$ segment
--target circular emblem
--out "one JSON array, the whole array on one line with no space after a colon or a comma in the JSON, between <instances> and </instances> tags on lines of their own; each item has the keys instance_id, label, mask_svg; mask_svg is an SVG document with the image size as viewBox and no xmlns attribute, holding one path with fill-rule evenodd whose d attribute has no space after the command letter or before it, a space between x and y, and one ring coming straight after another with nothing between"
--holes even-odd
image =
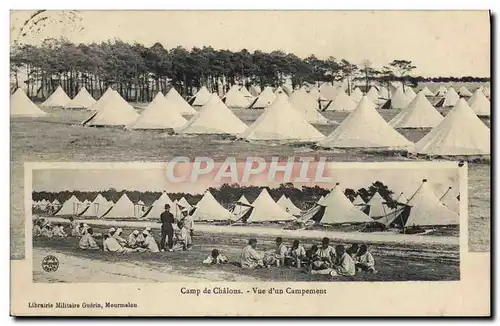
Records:
<instances>
[{"instance_id":1,"label":"circular emblem","mask_svg":"<svg viewBox=\"0 0 500 326\"><path fill-rule=\"evenodd\" d=\"M44 271L49 272L54 272L58 269L59 265L59 261L58 260L55 256L51 255L47 255L49 256L45 256L42 261L42 267Z\"/></svg>"}]
</instances>

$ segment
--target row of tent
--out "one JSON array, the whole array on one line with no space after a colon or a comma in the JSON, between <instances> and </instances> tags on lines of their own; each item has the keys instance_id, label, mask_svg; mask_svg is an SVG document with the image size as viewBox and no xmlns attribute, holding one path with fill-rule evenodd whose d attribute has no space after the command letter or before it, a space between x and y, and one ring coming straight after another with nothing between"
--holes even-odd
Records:
<instances>
[{"instance_id":1,"label":"row of tent","mask_svg":"<svg viewBox=\"0 0 500 326\"><path fill-rule=\"evenodd\" d=\"M377 191L366 204L359 195L352 202L346 196L338 183L326 196L319 199L312 208L304 212L295 205L290 199L283 194L276 203L265 188L251 204L244 195L229 209L224 208L208 190L196 205L192 206L183 198L178 201L172 202L165 191L149 208L141 202L135 204L124 193L116 203L109 202L100 193L93 202L82 203L74 196L70 197L54 215L59 216L67 216L94 217L108 219L158 219L166 204L170 205L172 213L177 217L181 216L180 212L187 211L192 215L195 221L218 221L252 223L281 222L289 222L296 221L302 223L310 221L325 225L352 224L377 222L385 226L398 225L402 227L419 226L457 225L459 221L459 201L450 188L438 199L424 178L419 188L408 198L402 193L388 203Z\"/></svg>"},{"instance_id":2,"label":"row of tent","mask_svg":"<svg viewBox=\"0 0 500 326\"><path fill-rule=\"evenodd\" d=\"M477 116L469 104L487 101L479 89L466 103L465 98L459 98L457 103L444 118L429 102L423 91L419 92L406 108L388 123L382 117L376 109L376 105L367 95L363 95L356 107L327 138L311 124L310 120L313 114L318 119L322 119L320 113L313 107L298 109L299 105L293 105L294 95L298 102L312 100L312 95L303 89L293 93L290 99L284 92L277 95L274 100L249 127L235 115L214 92L206 104L197 112L172 88L166 96L159 93L141 115L114 90L108 89L92 108L97 111L82 123L86 126L125 126L130 129L157 129L173 128L177 134L229 134L245 140L316 142L318 147L329 148L379 148L392 149L432 155L490 155L490 130ZM398 128L434 128L415 145L394 129ZM187 114L188 109L196 113L190 120L186 120L181 114ZM24 100L31 102L22 91L18 90L12 97L24 96Z\"/></svg>"}]
</instances>

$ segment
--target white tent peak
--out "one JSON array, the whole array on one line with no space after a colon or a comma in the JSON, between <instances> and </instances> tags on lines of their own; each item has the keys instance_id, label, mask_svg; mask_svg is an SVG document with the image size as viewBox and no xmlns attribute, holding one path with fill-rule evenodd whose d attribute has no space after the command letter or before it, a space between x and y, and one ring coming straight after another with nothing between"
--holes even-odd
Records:
<instances>
[{"instance_id":1,"label":"white tent peak","mask_svg":"<svg viewBox=\"0 0 500 326\"><path fill-rule=\"evenodd\" d=\"M56 89L50 96L50 97L40 105L43 107L65 107L71 100L60 85L56 88Z\"/></svg>"},{"instance_id":2,"label":"white tent peak","mask_svg":"<svg viewBox=\"0 0 500 326\"><path fill-rule=\"evenodd\" d=\"M249 104L248 100L240 91L238 87L239 86L233 85L227 93L225 94L224 98L224 102L227 107L234 108L245 108L249 106Z\"/></svg>"},{"instance_id":3,"label":"white tent peak","mask_svg":"<svg viewBox=\"0 0 500 326\"><path fill-rule=\"evenodd\" d=\"M332 224L355 223L364 223L371 222L371 218L362 212L351 203L351 202L345 195L339 184L337 184L325 198L320 205L324 207L324 211L323 215L319 221L322 224Z\"/></svg>"},{"instance_id":4,"label":"white tent peak","mask_svg":"<svg viewBox=\"0 0 500 326\"><path fill-rule=\"evenodd\" d=\"M85 87L82 87L76 96L69 102L65 105L65 108L69 108L73 109L80 108L90 109L96 102L96 101L87 90Z\"/></svg>"},{"instance_id":5,"label":"white tent peak","mask_svg":"<svg viewBox=\"0 0 500 326\"><path fill-rule=\"evenodd\" d=\"M183 127L178 129L177 132L181 134L228 134L237 135L243 132L247 127L222 101L217 94L214 93L197 114L190 119Z\"/></svg>"},{"instance_id":6,"label":"white tent peak","mask_svg":"<svg viewBox=\"0 0 500 326\"><path fill-rule=\"evenodd\" d=\"M18 88L10 98L10 112L11 116L39 117L46 116L47 114L32 102L24 92L21 88Z\"/></svg>"},{"instance_id":7,"label":"white tent peak","mask_svg":"<svg viewBox=\"0 0 500 326\"><path fill-rule=\"evenodd\" d=\"M135 205L124 192L119 199L114 205L103 217L107 219L116 219L114 218L123 219L130 219L139 218L136 215Z\"/></svg>"},{"instance_id":8,"label":"white tent peak","mask_svg":"<svg viewBox=\"0 0 500 326\"><path fill-rule=\"evenodd\" d=\"M371 102L367 96L363 96L356 109L346 118L342 122L335 130L322 141L317 144L321 147L332 148L406 148L413 144L399 133L385 121L375 108L375 105Z\"/></svg>"},{"instance_id":9,"label":"white tent peak","mask_svg":"<svg viewBox=\"0 0 500 326\"><path fill-rule=\"evenodd\" d=\"M173 110L174 110L183 115L193 115L197 113L197 111L191 107L187 101L179 94L175 88L176 87L171 87L170 89L165 96L165 98Z\"/></svg>"},{"instance_id":10,"label":"white tent peak","mask_svg":"<svg viewBox=\"0 0 500 326\"><path fill-rule=\"evenodd\" d=\"M337 89L335 96L331 102L329 104L326 109L328 111L352 111L356 108L357 104L357 102L347 95L344 90L340 89L338 91Z\"/></svg>"},{"instance_id":11,"label":"white tent peak","mask_svg":"<svg viewBox=\"0 0 500 326\"><path fill-rule=\"evenodd\" d=\"M308 93L304 88L300 88L292 93L289 99L289 101L293 108L297 109L302 112L305 116L308 122L315 124L327 124L331 122L325 117L317 110L318 106L318 102L314 94Z\"/></svg>"},{"instance_id":12,"label":"white tent peak","mask_svg":"<svg viewBox=\"0 0 500 326\"><path fill-rule=\"evenodd\" d=\"M119 93L115 91L111 91L103 106L92 116L90 118L83 122L83 125L94 126L127 126L136 121L139 116L135 109L121 97Z\"/></svg>"},{"instance_id":13,"label":"white tent peak","mask_svg":"<svg viewBox=\"0 0 500 326\"><path fill-rule=\"evenodd\" d=\"M205 86L202 86L198 92L196 94L194 98L194 100L192 104L194 106L202 106L206 104L209 100L212 94L211 94Z\"/></svg>"},{"instance_id":14,"label":"white tent peak","mask_svg":"<svg viewBox=\"0 0 500 326\"><path fill-rule=\"evenodd\" d=\"M472 96L467 102L468 104L475 113L479 116L490 116L491 105L490 102L484 94L480 89L477 89Z\"/></svg>"},{"instance_id":15,"label":"white tent peak","mask_svg":"<svg viewBox=\"0 0 500 326\"><path fill-rule=\"evenodd\" d=\"M289 213L282 209L272 198L269 194L266 188L264 188L259 195L252 204L253 208L247 220L248 223L268 222L285 221L289 221L294 219L291 213Z\"/></svg>"},{"instance_id":16,"label":"white tent peak","mask_svg":"<svg viewBox=\"0 0 500 326\"><path fill-rule=\"evenodd\" d=\"M276 96L271 87L265 87L263 91L260 93L255 101L252 105L252 108L259 109L265 108L267 107L275 100Z\"/></svg>"},{"instance_id":17,"label":"white tent peak","mask_svg":"<svg viewBox=\"0 0 500 326\"><path fill-rule=\"evenodd\" d=\"M432 128L439 124L444 118L431 104L426 97L424 92L420 91L416 97L411 101L409 105L396 115L389 123L389 124L395 128Z\"/></svg>"},{"instance_id":18,"label":"white tent peak","mask_svg":"<svg viewBox=\"0 0 500 326\"><path fill-rule=\"evenodd\" d=\"M161 92L158 92L152 102L148 104L148 105L138 118L127 128L132 129L170 129L179 128L185 125L187 121L170 103L163 95Z\"/></svg>"},{"instance_id":19,"label":"white tent peak","mask_svg":"<svg viewBox=\"0 0 500 326\"><path fill-rule=\"evenodd\" d=\"M312 141L325 138L321 133L308 122L304 114L300 111L292 107L285 94L280 94L275 100L241 135L242 138L249 140L282 140L305 141Z\"/></svg>"},{"instance_id":20,"label":"white tent peak","mask_svg":"<svg viewBox=\"0 0 500 326\"><path fill-rule=\"evenodd\" d=\"M229 220L232 214L222 206L213 196L210 191L206 191L200 201L195 205L196 209L192 215L194 220L206 220L210 221L211 220L216 221Z\"/></svg>"}]
</instances>

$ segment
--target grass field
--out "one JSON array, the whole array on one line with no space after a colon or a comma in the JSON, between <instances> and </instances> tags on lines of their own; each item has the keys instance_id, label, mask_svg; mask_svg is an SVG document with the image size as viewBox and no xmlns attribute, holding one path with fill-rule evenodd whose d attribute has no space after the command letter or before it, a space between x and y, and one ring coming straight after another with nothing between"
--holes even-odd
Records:
<instances>
[{"instance_id":1,"label":"grass field","mask_svg":"<svg viewBox=\"0 0 500 326\"><path fill-rule=\"evenodd\" d=\"M169 135L154 131L129 131L111 128L94 128L84 127L79 124L91 115L88 111L78 110L44 109L49 115L38 119L20 118L11 119L11 254L14 259L22 259L24 255L24 234L23 189L24 185L23 162L71 162L77 161L86 162L143 161L161 162L176 156L186 156L193 157L201 154L221 159L227 156L234 156L238 158L244 158L249 155L266 157L273 156L303 156L326 157L330 160L341 161L407 161L411 159L397 155L382 156L378 154L354 150L315 150L305 145L261 143L253 143L223 139L217 136L189 137ZM473 251L489 251L490 226L490 165L485 163L469 163L470 206L469 215L469 249ZM262 110L241 110L234 110L235 114L248 124L256 119ZM422 138L427 131L423 130L409 130L400 132L410 140L415 142ZM325 112L325 116L340 123L348 113L338 112ZM388 121L397 114L397 110L385 110L380 113ZM316 126L322 133L327 134L334 130L335 125ZM136 107L145 107L142 103Z\"/></svg>"},{"instance_id":2,"label":"grass field","mask_svg":"<svg viewBox=\"0 0 500 326\"><path fill-rule=\"evenodd\" d=\"M353 277L332 278L324 275L310 275L297 268L278 268L255 270L244 270L232 264L217 266L203 266L201 262L208 256L212 249L217 248L232 261L238 261L241 250L249 239L234 235L223 235L196 231L194 239L195 245L191 251L181 252L141 253L118 254L102 252L90 252L77 249L78 238L59 239L35 238L33 242L34 251L33 260L33 282L146 282L207 281L354 281L425 281L460 280L458 245L442 245L442 246L386 244L369 245L376 260L377 274L358 273ZM59 259L60 267L55 273L45 273L41 267L41 261L46 254L55 255ZM269 236L260 236L258 246L258 250L274 250L274 238ZM318 241L308 240L300 240L306 248ZM156 241L160 240L158 231L153 231ZM285 237L284 242L289 243L293 240ZM107 230L96 228L97 232L101 233ZM131 229L126 229L124 233L127 237Z\"/></svg>"}]
</instances>

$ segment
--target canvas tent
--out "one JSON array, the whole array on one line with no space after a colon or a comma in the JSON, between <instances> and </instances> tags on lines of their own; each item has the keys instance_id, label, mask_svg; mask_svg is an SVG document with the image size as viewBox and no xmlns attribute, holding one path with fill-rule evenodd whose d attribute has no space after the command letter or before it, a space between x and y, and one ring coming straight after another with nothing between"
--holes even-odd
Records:
<instances>
[{"instance_id":1,"label":"canvas tent","mask_svg":"<svg viewBox=\"0 0 500 326\"><path fill-rule=\"evenodd\" d=\"M254 109L262 109L267 107L275 100L276 96L271 87L266 87L249 107L253 108Z\"/></svg>"},{"instance_id":2,"label":"canvas tent","mask_svg":"<svg viewBox=\"0 0 500 326\"><path fill-rule=\"evenodd\" d=\"M432 128L439 124L444 118L432 105L428 100L422 90L410 103L407 107L397 114L389 123L393 128Z\"/></svg>"},{"instance_id":3,"label":"canvas tent","mask_svg":"<svg viewBox=\"0 0 500 326\"><path fill-rule=\"evenodd\" d=\"M252 204L252 208L246 220L247 223L277 222L282 221L290 221L295 219L292 214L287 212L280 207L272 198L269 194L266 188L264 188L259 195Z\"/></svg>"},{"instance_id":4,"label":"canvas tent","mask_svg":"<svg viewBox=\"0 0 500 326\"><path fill-rule=\"evenodd\" d=\"M359 102L362 98L364 94L363 93L358 86L353 91L350 96L354 101Z\"/></svg>"},{"instance_id":5,"label":"canvas tent","mask_svg":"<svg viewBox=\"0 0 500 326\"><path fill-rule=\"evenodd\" d=\"M81 203L75 195L72 195L69 199L65 201L59 210L60 211L57 211L55 215L58 216L64 216L77 215L78 211L78 207Z\"/></svg>"},{"instance_id":6,"label":"canvas tent","mask_svg":"<svg viewBox=\"0 0 500 326\"><path fill-rule=\"evenodd\" d=\"M110 209L113 205L113 203L108 201L100 194L99 193L96 197L88 207L80 216L85 217L95 217L99 218L109 211Z\"/></svg>"},{"instance_id":7,"label":"canvas tent","mask_svg":"<svg viewBox=\"0 0 500 326\"><path fill-rule=\"evenodd\" d=\"M192 208L192 205L190 204L189 203L183 196L178 202L178 205L184 208Z\"/></svg>"},{"instance_id":8,"label":"canvas tent","mask_svg":"<svg viewBox=\"0 0 500 326\"><path fill-rule=\"evenodd\" d=\"M246 198L243 194L235 204L232 210L232 215L231 220L236 221L242 218L252 207L250 203Z\"/></svg>"},{"instance_id":9,"label":"canvas tent","mask_svg":"<svg viewBox=\"0 0 500 326\"><path fill-rule=\"evenodd\" d=\"M137 219L138 217L136 212L134 203L129 199L125 192L113 206L102 218L109 219Z\"/></svg>"},{"instance_id":10,"label":"canvas tent","mask_svg":"<svg viewBox=\"0 0 500 326\"><path fill-rule=\"evenodd\" d=\"M96 102L96 101L90 94L86 89L85 87L82 87L76 96L69 102L65 105L65 108L72 109L77 109L81 108L90 109Z\"/></svg>"},{"instance_id":11,"label":"canvas tent","mask_svg":"<svg viewBox=\"0 0 500 326\"><path fill-rule=\"evenodd\" d=\"M449 87L444 98L437 103L436 106L441 107L448 107L455 106L460 98L460 97L452 87Z\"/></svg>"},{"instance_id":12,"label":"canvas tent","mask_svg":"<svg viewBox=\"0 0 500 326\"><path fill-rule=\"evenodd\" d=\"M375 192L375 193L371 198L366 205L369 207L369 216L376 220L384 217L390 214L392 211L388 206L386 200L378 193L380 192Z\"/></svg>"},{"instance_id":13,"label":"canvas tent","mask_svg":"<svg viewBox=\"0 0 500 326\"><path fill-rule=\"evenodd\" d=\"M111 91L103 107L102 107L88 119L82 123L86 126L127 126L136 121L139 116L135 109L120 96L118 92L114 91Z\"/></svg>"},{"instance_id":14,"label":"canvas tent","mask_svg":"<svg viewBox=\"0 0 500 326\"><path fill-rule=\"evenodd\" d=\"M94 111L98 111L102 109L106 104L108 101L108 100L112 98L112 93L116 91L109 87L108 87L106 91L102 95L89 109L89 110Z\"/></svg>"},{"instance_id":15,"label":"canvas tent","mask_svg":"<svg viewBox=\"0 0 500 326\"><path fill-rule=\"evenodd\" d=\"M431 226L454 225L459 225L459 216L441 203L432 190L427 181L427 179L423 179L422 183L420 186L410 199L407 205L412 207L405 225L406 227L417 226Z\"/></svg>"},{"instance_id":16,"label":"canvas tent","mask_svg":"<svg viewBox=\"0 0 500 326\"><path fill-rule=\"evenodd\" d=\"M405 96L408 98L408 102L410 102L415 98L417 94L415 92L412 87L407 86L405 90Z\"/></svg>"},{"instance_id":17,"label":"canvas tent","mask_svg":"<svg viewBox=\"0 0 500 326\"><path fill-rule=\"evenodd\" d=\"M297 109L302 112L305 116L308 122L315 124L327 124L331 122L325 117L317 110L319 104L313 94L308 93L302 88L298 89L290 96L289 101L293 108Z\"/></svg>"},{"instance_id":18,"label":"canvas tent","mask_svg":"<svg viewBox=\"0 0 500 326\"><path fill-rule=\"evenodd\" d=\"M336 94L335 98L330 102L326 108L327 111L352 111L356 108L357 104L357 103L342 90L338 90Z\"/></svg>"},{"instance_id":19,"label":"canvas tent","mask_svg":"<svg viewBox=\"0 0 500 326\"><path fill-rule=\"evenodd\" d=\"M350 224L367 223L373 220L352 204L350 200L346 197L339 184L337 183L336 185L320 204L319 204L309 212L313 220L320 224L326 224L330 225L341 224Z\"/></svg>"},{"instance_id":20,"label":"canvas tent","mask_svg":"<svg viewBox=\"0 0 500 326\"><path fill-rule=\"evenodd\" d=\"M247 127L221 100L218 95L214 93L206 103L195 116L194 116L182 127L175 131L181 134L229 134L236 135L242 133Z\"/></svg>"},{"instance_id":21,"label":"canvas tent","mask_svg":"<svg viewBox=\"0 0 500 326\"><path fill-rule=\"evenodd\" d=\"M293 204L293 202L283 194L276 203L286 212L293 215L297 216L301 214L301 210Z\"/></svg>"},{"instance_id":22,"label":"canvas tent","mask_svg":"<svg viewBox=\"0 0 500 326\"><path fill-rule=\"evenodd\" d=\"M359 194L358 194L353 201L352 204L356 206L361 206L366 205L365 201L362 198Z\"/></svg>"},{"instance_id":23,"label":"canvas tent","mask_svg":"<svg viewBox=\"0 0 500 326\"><path fill-rule=\"evenodd\" d=\"M366 94L366 95L371 101L375 103L378 102L379 98L379 93L375 87L373 86L371 86L369 90Z\"/></svg>"},{"instance_id":24,"label":"canvas tent","mask_svg":"<svg viewBox=\"0 0 500 326\"><path fill-rule=\"evenodd\" d=\"M460 214L460 203L456 195L453 193L451 185L440 198L439 200L449 209L457 214Z\"/></svg>"},{"instance_id":25,"label":"canvas tent","mask_svg":"<svg viewBox=\"0 0 500 326\"><path fill-rule=\"evenodd\" d=\"M406 148L413 144L399 133L384 120L377 111L374 104L365 95L358 105L355 111L350 114L335 130L322 141L318 142L318 146L326 148Z\"/></svg>"},{"instance_id":26,"label":"canvas tent","mask_svg":"<svg viewBox=\"0 0 500 326\"><path fill-rule=\"evenodd\" d=\"M252 85L250 88L249 92L251 93L253 97L257 97L261 93L261 89L260 86L256 85Z\"/></svg>"},{"instance_id":27,"label":"canvas tent","mask_svg":"<svg viewBox=\"0 0 500 326\"><path fill-rule=\"evenodd\" d=\"M395 89L392 93L391 99L390 99L381 107L385 108L402 109L406 107L409 103L410 101L408 96L406 95L401 87Z\"/></svg>"},{"instance_id":28,"label":"canvas tent","mask_svg":"<svg viewBox=\"0 0 500 326\"><path fill-rule=\"evenodd\" d=\"M160 195L160 197L159 198L155 200L151 206L149 208L141 217L147 219L159 219L161 214L165 211L165 205L169 205L170 207L170 211L173 215L175 212L176 208L174 204L165 191Z\"/></svg>"},{"instance_id":29,"label":"canvas tent","mask_svg":"<svg viewBox=\"0 0 500 326\"><path fill-rule=\"evenodd\" d=\"M383 86L380 86L379 89L379 97L385 99L389 99L390 97L389 92L387 88Z\"/></svg>"},{"instance_id":30,"label":"canvas tent","mask_svg":"<svg viewBox=\"0 0 500 326\"><path fill-rule=\"evenodd\" d=\"M327 101L333 101L336 97L339 92L343 92L345 96L347 96L348 97L343 90L334 86L329 83L325 83L320 86L320 87L318 91L319 92L318 97L321 96L321 99ZM309 92L313 93L312 91Z\"/></svg>"},{"instance_id":31,"label":"canvas tent","mask_svg":"<svg viewBox=\"0 0 500 326\"><path fill-rule=\"evenodd\" d=\"M441 123L435 127L416 144L412 151L420 154L439 155L490 155L490 129L481 121L463 98L461 98L453 109L449 112Z\"/></svg>"},{"instance_id":32,"label":"canvas tent","mask_svg":"<svg viewBox=\"0 0 500 326\"><path fill-rule=\"evenodd\" d=\"M239 88L239 92L248 100L253 99L254 97L244 85L243 85Z\"/></svg>"},{"instance_id":33,"label":"canvas tent","mask_svg":"<svg viewBox=\"0 0 500 326\"><path fill-rule=\"evenodd\" d=\"M10 98L10 115L14 117L15 116L32 117L40 117L48 115L43 111L30 100L21 88L18 88Z\"/></svg>"},{"instance_id":34,"label":"canvas tent","mask_svg":"<svg viewBox=\"0 0 500 326\"><path fill-rule=\"evenodd\" d=\"M209 191L206 191L201 199L195 206L196 208L192 216L195 221L226 221L231 219L231 213L222 206L213 196Z\"/></svg>"},{"instance_id":35,"label":"canvas tent","mask_svg":"<svg viewBox=\"0 0 500 326\"><path fill-rule=\"evenodd\" d=\"M62 88L61 86L58 86L55 91L51 94L49 98L40 105L43 107L65 107L71 100Z\"/></svg>"},{"instance_id":36,"label":"canvas tent","mask_svg":"<svg viewBox=\"0 0 500 326\"><path fill-rule=\"evenodd\" d=\"M426 96L434 96L434 93L426 86L419 92L421 92Z\"/></svg>"},{"instance_id":37,"label":"canvas tent","mask_svg":"<svg viewBox=\"0 0 500 326\"><path fill-rule=\"evenodd\" d=\"M477 89L467 103L475 113L479 116L490 116L490 109L491 105L489 101L481 90Z\"/></svg>"},{"instance_id":38,"label":"canvas tent","mask_svg":"<svg viewBox=\"0 0 500 326\"><path fill-rule=\"evenodd\" d=\"M308 122L304 114L291 106L286 95L280 94L276 99L241 135L241 138L248 140L281 140L304 141L311 141L323 139L324 137L321 133Z\"/></svg>"},{"instance_id":39,"label":"canvas tent","mask_svg":"<svg viewBox=\"0 0 500 326\"><path fill-rule=\"evenodd\" d=\"M202 106L206 104L210 99L210 98L212 95L205 86L202 86L198 92L196 94L192 103L193 106Z\"/></svg>"},{"instance_id":40,"label":"canvas tent","mask_svg":"<svg viewBox=\"0 0 500 326\"><path fill-rule=\"evenodd\" d=\"M170 109L179 113L182 115L193 115L197 113L197 111L191 107L185 99L179 94L175 88L176 87L171 87L171 89L166 93L165 98L167 101Z\"/></svg>"},{"instance_id":41,"label":"canvas tent","mask_svg":"<svg viewBox=\"0 0 500 326\"><path fill-rule=\"evenodd\" d=\"M249 102L247 98L240 92L238 86L234 85L233 85L223 98L223 101L227 107L232 108L244 108L248 107L250 103Z\"/></svg>"},{"instance_id":42,"label":"canvas tent","mask_svg":"<svg viewBox=\"0 0 500 326\"><path fill-rule=\"evenodd\" d=\"M473 94L466 88L468 87L463 86L462 85L459 89L458 93L460 97L471 97Z\"/></svg>"},{"instance_id":43,"label":"canvas tent","mask_svg":"<svg viewBox=\"0 0 500 326\"><path fill-rule=\"evenodd\" d=\"M185 125L187 121L179 112L174 109L167 99L163 95L160 91L159 91L153 100L133 123L126 128L131 129L170 129L179 128Z\"/></svg>"},{"instance_id":44,"label":"canvas tent","mask_svg":"<svg viewBox=\"0 0 500 326\"><path fill-rule=\"evenodd\" d=\"M435 95L437 97L444 97L448 91L446 87L444 86L440 86L438 90Z\"/></svg>"}]
</instances>

